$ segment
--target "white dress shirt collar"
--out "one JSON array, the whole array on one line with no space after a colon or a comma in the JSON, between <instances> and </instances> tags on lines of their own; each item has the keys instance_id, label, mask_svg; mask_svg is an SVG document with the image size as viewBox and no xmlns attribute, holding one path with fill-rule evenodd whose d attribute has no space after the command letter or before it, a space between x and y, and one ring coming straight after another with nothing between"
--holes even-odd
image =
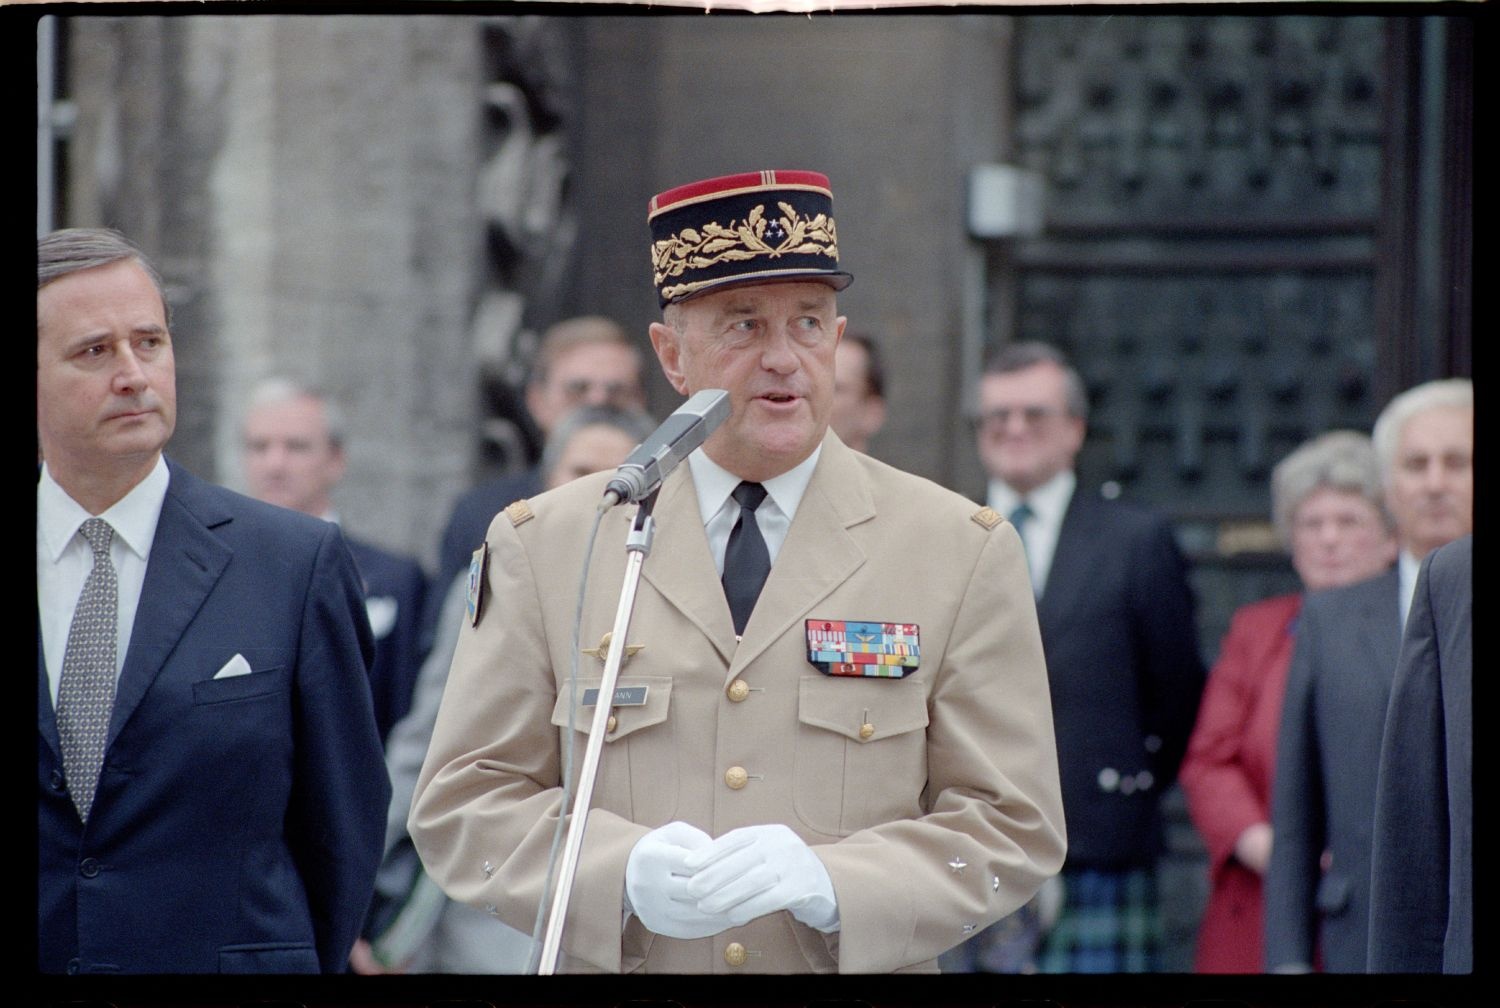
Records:
<instances>
[{"instance_id":1,"label":"white dress shirt collar","mask_svg":"<svg viewBox=\"0 0 1500 1008\"><path fill-rule=\"evenodd\" d=\"M1398 572L1398 596L1400 624L1403 634L1406 624L1418 577L1420 562L1410 553L1403 549L1398 554L1397 568Z\"/></svg>"},{"instance_id":2,"label":"white dress shirt collar","mask_svg":"<svg viewBox=\"0 0 1500 1008\"><path fill-rule=\"evenodd\" d=\"M738 509L733 504L731 495L742 479L715 463L699 448L687 457L697 495L700 515L718 570L722 575L723 557L729 534L738 516ZM757 524L766 542L770 560L774 563L820 457L820 444L807 459L790 470L762 483L768 493L766 499L756 511Z\"/></svg>"},{"instance_id":3,"label":"white dress shirt collar","mask_svg":"<svg viewBox=\"0 0 1500 1008\"><path fill-rule=\"evenodd\" d=\"M170 479L170 473L163 457L159 456L156 464L148 475L122 498L100 515L114 529L115 541L123 543L142 563L148 558ZM70 497L55 480L44 462L37 492L38 525L46 558L55 563L75 536L83 522L94 516Z\"/></svg>"},{"instance_id":4,"label":"white dress shirt collar","mask_svg":"<svg viewBox=\"0 0 1500 1008\"><path fill-rule=\"evenodd\" d=\"M1029 572L1036 597L1040 598L1045 589L1062 524L1077 485L1076 474L1070 469L1058 473L1024 498L1033 513L1021 531ZM986 504L1007 518L1023 498L1009 485L998 479L991 479Z\"/></svg>"}]
</instances>

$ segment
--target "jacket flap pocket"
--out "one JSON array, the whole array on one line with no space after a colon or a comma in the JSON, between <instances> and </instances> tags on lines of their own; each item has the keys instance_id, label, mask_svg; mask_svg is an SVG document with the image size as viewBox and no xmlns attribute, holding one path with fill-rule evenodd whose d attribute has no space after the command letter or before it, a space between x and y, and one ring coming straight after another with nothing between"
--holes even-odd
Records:
<instances>
[{"instance_id":1,"label":"jacket flap pocket","mask_svg":"<svg viewBox=\"0 0 1500 1008\"><path fill-rule=\"evenodd\" d=\"M837 733L857 742L868 742L925 728L929 722L926 695L922 680L915 678L885 679L842 677L808 676L800 680L799 720L803 723Z\"/></svg>"},{"instance_id":2,"label":"jacket flap pocket","mask_svg":"<svg viewBox=\"0 0 1500 1008\"><path fill-rule=\"evenodd\" d=\"M616 682L610 713L616 723L606 736L611 740L623 737L635 731L663 722L667 717L673 680L665 676L620 676ZM585 734L590 733L595 712L595 704L603 677L579 678L577 685L578 706L574 715L574 729ZM556 727L567 727L570 692L565 686L559 690L551 720Z\"/></svg>"}]
</instances>

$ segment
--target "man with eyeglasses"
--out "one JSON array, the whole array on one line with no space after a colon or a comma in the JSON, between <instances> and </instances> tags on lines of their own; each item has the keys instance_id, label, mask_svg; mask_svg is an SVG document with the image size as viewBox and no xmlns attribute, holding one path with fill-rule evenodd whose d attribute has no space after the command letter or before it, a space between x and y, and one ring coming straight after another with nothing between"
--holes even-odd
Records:
<instances>
[{"instance_id":1,"label":"man with eyeglasses","mask_svg":"<svg viewBox=\"0 0 1500 1008\"><path fill-rule=\"evenodd\" d=\"M956 969L1059 972L1150 972L1159 968L1159 932L1154 865L1163 845L1159 798L1175 778L1195 717L1205 673L1198 649L1186 564L1166 520L1153 511L1079 488L1073 465L1086 435L1087 396L1081 379L1060 352L1045 343L1009 344L988 362L978 384L977 450L989 477L986 503L1015 523L1026 549L1048 667L1069 846L1061 881L1060 914L1053 891L965 946L963 958L944 965Z\"/></svg>"},{"instance_id":2,"label":"man with eyeglasses","mask_svg":"<svg viewBox=\"0 0 1500 1008\"><path fill-rule=\"evenodd\" d=\"M646 408L641 351L615 321L601 316L582 316L563 320L548 328L540 343L525 391L526 408L544 438L552 433L557 423L576 407L589 406L641 411ZM438 574L434 580L435 596L440 599L455 576L468 568L472 552L483 543L490 523L498 512L515 501L537 495L544 489L539 465L518 473L508 474L475 486L457 499L441 539Z\"/></svg>"}]
</instances>

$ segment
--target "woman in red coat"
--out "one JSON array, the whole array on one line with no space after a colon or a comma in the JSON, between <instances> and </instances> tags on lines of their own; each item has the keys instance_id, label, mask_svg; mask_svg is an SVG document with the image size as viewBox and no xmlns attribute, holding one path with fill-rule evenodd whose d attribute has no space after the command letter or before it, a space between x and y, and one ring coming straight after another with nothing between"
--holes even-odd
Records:
<instances>
[{"instance_id":1,"label":"woman in red coat","mask_svg":"<svg viewBox=\"0 0 1500 1008\"><path fill-rule=\"evenodd\" d=\"M1199 930L1194 969L1204 973L1253 973L1262 971L1262 879L1271 851L1270 802L1278 725L1302 594L1288 594L1244 606L1235 613L1207 683L1180 777L1192 819L1208 850L1211 893ZM1395 559L1396 546L1384 508L1377 461L1368 436L1339 430L1307 442L1279 463L1272 475L1273 517L1306 592L1351 584L1382 573Z\"/></svg>"}]
</instances>

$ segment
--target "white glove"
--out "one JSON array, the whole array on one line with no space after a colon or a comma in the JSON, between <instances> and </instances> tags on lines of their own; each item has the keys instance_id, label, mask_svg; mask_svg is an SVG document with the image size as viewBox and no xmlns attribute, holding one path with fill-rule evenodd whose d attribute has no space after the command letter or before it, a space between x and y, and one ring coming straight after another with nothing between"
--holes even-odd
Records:
<instances>
[{"instance_id":1,"label":"white glove","mask_svg":"<svg viewBox=\"0 0 1500 1008\"><path fill-rule=\"evenodd\" d=\"M728 915L704 914L687 890L690 872L686 865L687 856L714 843L708 834L684 822L674 821L652 831L638 841L628 857L625 875L626 908L633 912L650 931L672 938L692 939L712 936L732 926Z\"/></svg>"},{"instance_id":2,"label":"white glove","mask_svg":"<svg viewBox=\"0 0 1500 1008\"><path fill-rule=\"evenodd\" d=\"M705 915L727 914L734 927L778 910L788 910L800 922L829 934L839 929L840 920L834 889L826 869L808 845L784 824L770 824L738 828L687 855L682 866L690 876L685 885L688 896L697 900L697 908Z\"/></svg>"}]
</instances>

